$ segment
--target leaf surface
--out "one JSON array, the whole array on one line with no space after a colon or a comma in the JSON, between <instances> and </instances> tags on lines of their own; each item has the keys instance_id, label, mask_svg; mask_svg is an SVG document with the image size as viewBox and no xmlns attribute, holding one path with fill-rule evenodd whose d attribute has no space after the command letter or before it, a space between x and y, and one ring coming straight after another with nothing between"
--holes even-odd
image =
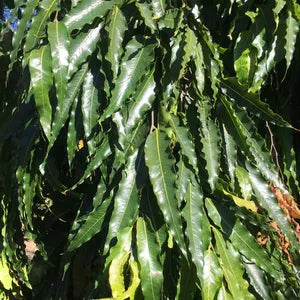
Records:
<instances>
[{"instance_id":1,"label":"leaf surface","mask_svg":"<svg viewBox=\"0 0 300 300\"><path fill-rule=\"evenodd\" d=\"M31 77L34 93L36 105L39 114L40 120L41 125L47 138L50 139L51 129L52 110L49 97L49 92L52 85L53 78L52 77L51 55L49 46L44 46L39 49L31 52L30 57L29 65Z\"/></svg>"},{"instance_id":2,"label":"leaf surface","mask_svg":"<svg viewBox=\"0 0 300 300\"><path fill-rule=\"evenodd\" d=\"M156 241L155 235L152 231L147 223L143 218L139 218L137 222L137 231L136 235L137 239L138 257L141 273L141 281L142 291L144 296L146 300L151 299L155 300L161 297L163 282L162 266L158 258L161 250L159 246Z\"/></svg>"},{"instance_id":3,"label":"leaf surface","mask_svg":"<svg viewBox=\"0 0 300 300\"><path fill-rule=\"evenodd\" d=\"M145 155L146 165L148 166L149 170L150 179L153 186L154 192L157 198L159 206L164 215L165 220L169 227L172 235L180 248L185 255L186 253L182 231L181 217L177 207L176 193L174 188L176 179L175 175L172 169L175 163L174 159L169 156L168 151L169 144L166 139L166 135L158 130L157 129L148 136L145 147Z\"/></svg>"}]
</instances>

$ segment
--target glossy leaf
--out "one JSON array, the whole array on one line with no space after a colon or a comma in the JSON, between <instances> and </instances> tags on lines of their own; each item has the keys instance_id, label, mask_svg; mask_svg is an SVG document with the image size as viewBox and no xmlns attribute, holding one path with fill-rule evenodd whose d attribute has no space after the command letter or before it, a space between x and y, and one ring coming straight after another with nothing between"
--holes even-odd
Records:
<instances>
[{"instance_id":1,"label":"glossy leaf","mask_svg":"<svg viewBox=\"0 0 300 300\"><path fill-rule=\"evenodd\" d=\"M189 241L189 246L188 248L191 254L192 260L196 266L198 278L201 281L204 275L203 270L205 262L204 259L204 253L208 248L210 241L210 231L208 219L206 217L203 212L203 194L200 185L195 181L197 180L191 178L188 184L186 198L186 205L183 211L183 215L187 223L186 231L186 235Z\"/></svg>"},{"instance_id":2,"label":"glossy leaf","mask_svg":"<svg viewBox=\"0 0 300 300\"><path fill-rule=\"evenodd\" d=\"M181 218L177 206L176 194L174 189L176 177L172 170L174 166L174 159L168 157L168 148L169 146L165 134L156 129L155 131L148 136L145 147L145 157L146 163L149 169L149 173L154 192L157 198L159 206L164 215L165 220L169 227L172 235L180 248L185 255L186 253L182 231Z\"/></svg>"},{"instance_id":3,"label":"glossy leaf","mask_svg":"<svg viewBox=\"0 0 300 300\"><path fill-rule=\"evenodd\" d=\"M126 20L122 12L118 6L114 6L111 13L110 18L110 23L107 29L110 41L106 58L111 64L111 68L113 72L113 80L117 77L119 69L119 63L122 52L122 44L125 30L127 29Z\"/></svg>"},{"instance_id":4,"label":"glossy leaf","mask_svg":"<svg viewBox=\"0 0 300 300\"><path fill-rule=\"evenodd\" d=\"M205 253L204 256L203 278L202 285L203 286L202 291L202 296L204 300L214 299L215 296L220 287L221 287L223 275L223 272L219 264L218 259L215 253L212 249L209 248Z\"/></svg>"},{"instance_id":5,"label":"glossy leaf","mask_svg":"<svg viewBox=\"0 0 300 300\"><path fill-rule=\"evenodd\" d=\"M202 151L204 155L206 163L206 168L209 177L208 181L212 190L214 190L218 177L220 162L220 147L219 149L220 140L219 131L217 126L210 118L209 114L210 106L206 101L201 103L198 109L199 118L201 122L201 127L200 131L201 135L201 141L203 145Z\"/></svg>"},{"instance_id":6,"label":"glossy leaf","mask_svg":"<svg viewBox=\"0 0 300 300\"><path fill-rule=\"evenodd\" d=\"M86 1L82 1L69 12L64 19L64 22L70 34L74 29L78 29L82 28L86 24L91 24L96 17L103 18L114 5L120 3L120 1L108 1L100 0L102 1L94 0L90 0Z\"/></svg>"},{"instance_id":7,"label":"glossy leaf","mask_svg":"<svg viewBox=\"0 0 300 300\"><path fill-rule=\"evenodd\" d=\"M109 243L113 237L125 227L131 227L135 223L138 210L138 196L136 186L136 162L138 165L137 158L137 151L136 151L128 157L127 165L125 169L122 173L122 179L119 184L119 188L114 199L114 207L110 221L108 234L107 235L106 246L106 250L108 250Z\"/></svg>"},{"instance_id":8,"label":"glossy leaf","mask_svg":"<svg viewBox=\"0 0 300 300\"><path fill-rule=\"evenodd\" d=\"M58 106L56 109L53 121L52 128L51 137L48 149L49 152L50 148L54 143L54 142L67 119L74 100L78 93L88 70L88 65L86 64L82 66L81 70L77 72L73 78L69 82L67 86L67 91L61 108Z\"/></svg>"},{"instance_id":9,"label":"glossy leaf","mask_svg":"<svg viewBox=\"0 0 300 300\"><path fill-rule=\"evenodd\" d=\"M274 195L271 191L269 187L264 181L261 177L258 171L248 164L247 166L252 184L253 189L258 200L260 204L263 208L267 210L271 218L277 223L279 227L288 238L293 246L298 252L300 249L299 245L297 241L296 236L291 228L290 224L287 219L287 218L280 207Z\"/></svg>"},{"instance_id":10,"label":"glossy leaf","mask_svg":"<svg viewBox=\"0 0 300 300\"><path fill-rule=\"evenodd\" d=\"M285 49L286 55L285 53L286 65L286 69L288 69L291 63L291 62L295 48L296 40L299 29L299 23L293 16L291 11L288 11L288 15L286 21L286 33L285 38L286 42L285 45Z\"/></svg>"},{"instance_id":11,"label":"glossy leaf","mask_svg":"<svg viewBox=\"0 0 300 300\"><path fill-rule=\"evenodd\" d=\"M26 56L31 51L32 51L37 44L43 33L45 29L46 24L52 12L57 9L58 4L58 0L44 0L40 2L39 7L40 8L36 15L36 16L33 17L30 28L27 35L26 41L24 46L25 58Z\"/></svg>"},{"instance_id":12,"label":"glossy leaf","mask_svg":"<svg viewBox=\"0 0 300 300\"><path fill-rule=\"evenodd\" d=\"M234 101L237 101L237 104L241 106L246 107L259 117L272 122L275 124L286 127L291 127L291 125L287 122L279 115L275 113L269 108L267 104L263 103L256 94L247 92L242 86L237 83L235 79L231 78L222 80L220 83L222 89L224 93Z\"/></svg>"},{"instance_id":13,"label":"glossy leaf","mask_svg":"<svg viewBox=\"0 0 300 300\"><path fill-rule=\"evenodd\" d=\"M67 88L68 76L67 77L68 72L69 62L69 38L66 27L65 27L64 23L57 21L48 25L48 35L51 49L52 63L52 68L54 76L54 80L55 84L57 97L58 107L62 108L63 103Z\"/></svg>"},{"instance_id":14,"label":"glossy leaf","mask_svg":"<svg viewBox=\"0 0 300 300\"><path fill-rule=\"evenodd\" d=\"M89 70L84 79L82 90L82 100L81 105L83 121L84 130L90 155L94 154L96 150L94 141L93 140L93 131L97 123L99 116L98 112L99 106L99 99L98 101L99 93L95 83L96 79L92 72Z\"/></svg>"},{"instance_id":15,"label":"glossy leaf","mask_svg":"<svg viewBox=\"0 0 300 300\"><path fill-rule=\"evenodd\" d=\"M141 273L141 283L143 295L145 299L156 299L160 298L162 292L163 278L162 270L162 266L158 258L161 250L159 246L156 241L155 235L148 224L143 218L139 218L137 222L137 239L138 257Z\"/></svg>"},{"instance_id":16,"label":"glossy leaf","mask_svg":"<svg viewBox=\"0 0 300 300\"><path fill-rule=\"evenodd\" d=\"M134 92L136 88L140 78L145 70L145 66L147 66L152 62L153 45L144 45L139 42L135 39L133 39L127 44L126 48L126 52L123 58L120 69L120 74L116 80L115 87L112 91L112 93L108 107L104 110L103 114L100 119L100 122L111 116L114 112L118 110L125 100L128 97Z\"/></svg>"},{"instance_id":17,"label":"glossy leaf","mask_svg":"<svg viewBox=\"0 0 300 300\"><path fill-rule=\"evenodd\" d=\"M240 260L240 256L230 243L225 243L225 242L221 234L217 229L213 228L214 234L216 241L218 254L220 255L220 260L221 264L228 287L233 296L233 298L238 297L242 297L245 299L255 299L253 295L247 290L249 286L247 282L243 277L244 271Z\"/></svg>"},{"instance_id":18,"label":"glossy leaf","mask_svg":"<svg viewBox=\"0 0 300 300\"><path fill-rule=\"evenodd\" d=\"M96 44L100 36L99 31L102 26L102 24L99 25L99 26L95 28L90 30L87 34L85 33L79 34L76 38L71 40L69 54L70 52L70 60L68 72L68 77L71 78L73 74L77 71L80 65L85 62L88 56L92 54L92 53L96 48Z\"/></svg>"},{"instance_id":19,"label":"glossy leaf","mask_svg":"<svg viewBox=\"0 0 300 300\"><path fill-rule=\"evenodd\" d=\"M49 92L53 81L51 67L51 57L50 50L49 46L44 46L39 49L32 51L30 55L30 61L29 63L31 78L33 86L36 105L39 114L40 122L45 134L49 140L50 136L51 128L52 110L49 97Z\"/></svg>"}]
</instances>

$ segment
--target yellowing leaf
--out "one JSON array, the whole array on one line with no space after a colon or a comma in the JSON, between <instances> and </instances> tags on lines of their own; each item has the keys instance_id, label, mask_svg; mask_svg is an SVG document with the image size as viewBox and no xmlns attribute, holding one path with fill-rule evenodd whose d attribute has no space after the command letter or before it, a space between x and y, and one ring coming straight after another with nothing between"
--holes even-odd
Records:
<instances>
[{"instance_id":1,"label":"yellowing leaf","mask_svg":"<svg viewBox=\"0 0 300 300\"><path fill-rule=\"evenodd\" d=\"M12 283L13 279L10 275L9 270L4 252L2 252L2 254L0 262L0 281L3 286L6 290L11 290L12 288Z\"/></svg>"},{"instance_id":2,"label":"yellowing leaf","mask_svg":"<svg viewBox=\"0 0 300 300\"><path fill-rule=\"evenodd\" d=\"M238 197L228 192L223 189L223 193L228 196L231 197L234 202L240 207L244 207L254 212L257 212L257 208L254 202L252 201L246 200Z\"/></svg>"}]
</instances>

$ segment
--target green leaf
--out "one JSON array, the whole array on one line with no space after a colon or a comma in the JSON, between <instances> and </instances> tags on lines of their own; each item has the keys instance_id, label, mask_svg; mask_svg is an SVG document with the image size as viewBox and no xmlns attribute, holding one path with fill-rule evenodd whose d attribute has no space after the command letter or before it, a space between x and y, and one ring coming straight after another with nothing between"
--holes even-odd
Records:
<instances>
[{"instance_id":1,"label":"green leaf","mask_svg":"<svg viewBox=\"0 0 300 300\"><path fill-rule=\"evenodd\" d=\"M13 279L10 274L10 269L7 262L4 251L1 252L0 267L0 281L3 286L6 290L11 290L13 285Z\"/></svg>"},{"instance_id":2,"label":"green leaf","mask_svg":"<svg viewBox=\"0 0 300 300\"><path fill-rule=\"evenodd\" d=\"M97 74L94 76L91 70L89 70L84 79L82 90L81 106L82 112L84 130L90 155L92 155L95 153L96 149L93 137L93 131L97 123L99 117L98 110L99 106L98 95L98 90L96 86L95 82L97 78Z\"/></svg>"},{"instance_id":3,"label":"green leaf","mask_svg":"<svg viewBox=\"0 0 300 300\"><path fill-rule=\"evenodd\" d=\"M99 31L102 26L101 22L96 28L92 29L87 33L80 33L80 34L76 36L76 38L71 40L69 54L70 52L70 62L68 72L68 77L71 78L73 74L77 71L80 65L86 61L87 57L91 55L96 48L97 42L100 37Z\"/></svg>"},{"instance_id":4,"label":"green leaf","mask_svg":"<svg viewBox=\"0 0 300 300\"><path fill-rule=\"evenodd\" d=\"M39 114L40 122L46 136L49 140L51 132L51 128L52 110L49 97L49 92L53 81L51 69L51 61L50 46L44 46L39 49L31 52L29 64L30 72L34 93L37 110Z\"/></svg>"},{"instance_id":5,"label":"green leaf","mask_svg":"<svg viewBox=\"0 0 300 300\"><path fill-rule=\"evenodd\" d=\"M230 197L235 203L237 205L240 207L244 207L254 212L257 212L257 208L254 202L252 201L246 200L238 197L228 192L224 189L222 189L223 194Z\"/></svg>"},{"instance_id":6,"label":"green leaf","mask_svg":"<svg viewBox=\"0 0 300 300\"><path fill-rule=\"evenodd\" d=\"M264 147L264 140L257 134L257 130L253 121L249 117L245 109L241 109L236 106L236 110L234 110L231 103L225 99L221 98L224 107L220 106L220 112L219 116L223 115L222 116L222 120L228 130L235 139L237 144L245 154L256 166L260 171L267 179L269 181L274 183L275 185L285 191L285 188L279 178L276 170L273 163L271 162L270 153Z\"/></svg>"},{"instance_id":7,"label":"green leaf","mask_svg":"<svg viewBox=\"0 0 300 300\"><path fill-rule=\"evenodd\" d=\"M111 68L113 72L113 81L115 80L118 74L119 68L119 62L121 57L122 51L122 45L125 31L127 30L126 20L122 12L118 6L114 6L111 12L110 19L110 23L107 29L108 33L109 40L110 40L107 53L106 58L111 64Z\"/></svg>"},{"instance_id":8,"label":"green leaf","mask_svg":"<svg viewBox=\"0 0 300 300\"><path fill-rule=\"evenodd\" d=\"M125 288L123 270L126 263L130 255L131 244L132 238L132 228L126 227L119 233L117 238L118 240L117 244L111 249L109 256L106 261L106 268L110 263L109 272L109 281L112 293L113 298L120 297L125 292Z\"/></svg>"},{"instance_id":9,"label":"green leaf","mask_svg":"<svg viewBox=\"0 0 300 300\"><path fill-rule=\"evenodd\" d=\"M235 174L238 180L239 185L241 190L242 195L245 200L250 200L252 195L252 190L251 183L250 179L249 174L245 169L239 166L237 166L235 170Z\"/></svg>"},{"instance_id":10,"label":"green leaf","mask_svg":"<svg viewBox=\"0 0 300 300\"><path fill-rule=\"evenodd\" d=\"M92 0L83 0L75 7L70 10L69 14L67 14L63 20L70 34L74 29L81 29L86 24L91 24L96 17L103 18L115 4L118 4L122 1L118 0L116 1Z\"/></svg>"},{"instance_id":11,"label":"green leaf","mask_svg":"<svg viewBox=\"0 0 300 300\"><path fill-rule=\"evenodd\" d=\"M235 170L237 162L237 146L233 138L228 132L223 123L223 132L224 146L226 161L229 175L231 180L230 184L232 189L233 187L234 189L235 177Z\"/></svg>"},{"instance_id":12,"label":"green leaf","mask_svg":"<svg viewBox=\"0 0 300 300\"><path fill-rule=\"evenodd\" d=\"M232 296L226 289L224 285L224 283L222 283L222 285L219 291L218 295L217 300L233 300Z\"/></svg>"},{"instance_id":13,"label":"green leaf","mask_svg":"<svg viewBox=\"0 0 300 300\"><path fill-rule=\"evenodd\" d=\"M205 81L206 81L205 77L205 73L203 57L203 53L202 48L200 43L199 42L196 46L195 53L195 58L194 60L196 69L195 71L195 75L197 83L197 88L201 95L205 87Z\"/></svg>"},{"instance_id":14,"label":"green leaf","mask_svg":"<svg viewBox=\"0 0 300 300\"><path fill-rule=\"evenodd\" d=\"M182 156L179 161L176 166L177 166L178 170L177 174L177 179L176 183L177 189L178 207L182 206L181 205L181 202L183 202L185 196L187 191L189 181L190 171L185 165L184 160L183 162Z\"/></svg>"},{"instance_id":15,"label":"green leaf","mask_svg":"<svg viewBox=\"0 0 300 300\"><path fill-rule=\"evenodd\" d=\"M169 227L171 233L182 252L186 255L182 230L181 217L177 207L177 203L175 188L175 184L176 178L172 168L174 168L175 160L169 155L169 145L166 134L156 129L155 131L148 136L145 146L145 156L146 164L149 169L150 180L153 186L154 192L158 201L159 206L164 215L165 220Z\"/></svg>"},{"instance_id":16,"label":"green leaf","mask_svg":"<svg viewBox=\"0 0 300 300\"><path fill-rule=\"evenodd\" d=\"M230 239L235 247L237 249L249 260L257 266L264 270L268 274L274 278L280 283L282 283L282 279L281 275L278 271L278 266L274 266L271 261L264 249L259 245L255 239L240 221L237 219L233 228L232 227L232 232L230 236Z\"/></svg>"},{"instance_id":17,"label":"green leaf","mask_svg":"<svg viewBox=\"0 0 300 300\"><path fill-rule=\"evenodd\" d=\"M68 159L70 170L71 168L73 159L74 159L77 148L77 139L76 120L76 113L78 101L78 98L75 98L75 100L73 103L70 114L70 119L68 124L67 143L67 147Z\"/></svg>"},{"instance_id":18,"label":"green leaf","mask_svg":"<svg viewBox=\"0 0 300 300\"><path fill-rule=\"evenodd\" d=\"M119 109L127 97L128 98L136 89L139 81L141 77L145 72L145 68L151 63L154 57L153 56L154 44L147 45L143 45L134 38L127 44L126 48L126 52L123 58L121 65L120 73L115 83L115 87L112 91L112 93L108 107L104 110L103 114L100 119L100 123L101 122L110 116Z\"/></svg>"},{"instance_id":19,"label":"green leaf","mask_svg":"<svg viewBox=\"0 0 300 300\"><path fill-rule=\"evenodd\" d=\"M170 113L169 122L175 134L177 140L182 150L183 155L186 157L196 173L198 169L198 165L197 158L195 150L195 146L189 132L187 128L182 126L179 126L179 122L178 117L175 116L171 114Z\"/></svg>"},{"instance_id":20,"label":"green leaf","mask_svg":"<svg viewBox=\"0 0 300 300\"><path fill-rule=\"evenodd\" d=\"M54 76L54 81L55 83L58 107L62 108L64 99L66 92L67 88L67 84L69 77L67 76L68 72L69 62L69 46L70 42L66 27L65 27L64 23L57 21L48 24L48 38L50 43L52 60L52 68Z\"/></svg>"},{"instance_id":21,"label":"green leaf","mask_svg":"<svg viewBox=\"0 0 300 300\"><path fill-rule=\"evenodd\" d=\"M137 252L140 269L141 283L143 295L146 300L151 299L155 300L161 298L163 282L162 266L158 258L161 250L158 244L157 244L154 232L152 231L147 223L143 218L139 218L137 222L136 232L137 246Z\"/></svg>"},{"instance_id":22,"label":"green leaf","mask_svg":"<svg viewBox=\"0 0 300 300\"><path fill-rule=\"evenodd\" d=\"M141 15L144 20L146 26L147 26L151 29L151 33L154 33L156 30L156 24L153 18L153 13L151 4L146 1L142 2L141 0L137 0L136 2L135 0L135 5L136 5Z\"/></svg>"},{"instance_id":23,"label":"green leaf","mask_svg":"<svg viewBox=\"0 0 300 300\"><path fill-rule=\"evenodd\" d=\"M204 258L203 276L202 285L202 291L201 289L203 300L209 300L214 299L215 296L217 292L221 286L223 277L223 272L219 264L218 259L216 255L212 250L210 247L209 249L205 251Z\"/></svg>"},{"instance_id":24,"label":"green leaf","mask_svg":"<svg viewBox=\"0 0 300 300\"><path fill-rule=\"evenodd\" d=\"M111 201L111 197L108 198L102 201L102 203L91 212L88 215L85 221L81 226L76 234L70 242L69 240L69 244L66 250L66 252L71 252L79 247L88 241L95 235L102 230L101 229L101 228L109 206ZM97 193L96 197L103 197L102 193Z\"/></svg>"},{"instance_id":25,"label":"green leaf","mask_svg":"<svg viewBox=\"0 0 300 300\"><path fill-rule=\"evenodd\" d=\"M96 152L87 166L82 177L70 188L67 190L72 190L74 189L82 183L91 175L91 173L99 167L107 157L109 157L112 152L109 143L108 139L105 137L97 149Z\"/></svg>"},{"instance_id":26,"label":"green leaf","mask_svg":"<svg viewBox=\"0 0 300 300\"><path fill-rule=\"evenodd\" d=\"M285 48L286 70L288 69L291 63L293 56L295 48L297 36L299 29L299 22L293 17L292 13L289 9L287 13L288 15L286 21L286 30L285 39L286 43L285 44Z\"/></svg>"},{"instance_id":27,"label":"green leaf","mask_svg":"<svg viewBox=\"0 0 300 300\"><path fill-rule=\"evenodd\" d=\"M203 279L204 257L204 253L208 248L210 241L210 225L208 220L203 212L203 194L200 186L192 176L190 176L190 180L188 184L186 198L186 205L183 211L183 216L187 222L186 229L186 235L189 241L189 246L188 248L191 254L191 258L195 265L197 270L198 279L201 281Z\"/></svg>"},{"instance_id":28,"label":"green leaf","mask_svg":"<svg viewBox=\"0 0 300 300\"><path fill-rule=\"evenodd\" d=\"M249 261L245 261L244 264L246 272L250 280L250 283L254 288L259 295L265 300L270 300L271 298L270 296L271 294L269 285L266 282L264 278L265 276L264 272L258 268L256 264ZM272 274L272 271L271 273L268 274Z\"/></svg>"},{"instance_id":29,"label":"green leaf","mask_svg":"<svg viewBox=\"0 0 300 300\"><path fill-rule=\"evenodd\" d=\"M213 228L215 239L216 239L217 251L220 257L220 263L223 270L226 281L229 289L232 294L234 299L237 297L245 299L255 299L253 295L247 290L249 286L247 281L243 277L244 272L242 263L241 263L239 254L230 243L225 243L225 242L220 232L215 228Z\"/></svg>"},{"instance_id":30,"label":"green leaf","mask_svg":"<svg viewBox=\"0 0 300 300\"><path fill-rule=\"evenodd\" d=\"M249 173L252 184L253 189L258 200L260 205L265 209L266 209L270 217L274 220L281 230L288 238L291 244L292 249L297 250L299 253L300 249L299 244L296 237L294 230L292 230L291 226L284 213L280 207L274 195L271 191L268 185L261 177L258 170L256 170L249 164L247 164L247 168L249 171Z\"/></svg>"},{"instance_id":31,"label":"green leaf","mask_svg":"<svg viewBox=\"0 0 300 300\"><path fill-rule=\"evenodd\" d=\"M36 16L33 17L30 28L27 34L26 41L24 46L25 58L32 49L36 46L44 31L48 19L53 11L57 9L58 4L58 0L42 0L40 3L38 12L37 12ZM24 67L27 63L26 58L23 62Z\"/></svg>"},{"instance_id":32,"label":"green leaf","mask_svg":"<svg viewBox=\"0 0 300 300\"><path fill-rule=\"evenodd\" d=\"M154 73L155 69L153 67L150 72L146 74L142 81L138 86L137 91L132 95L133 102L129 109L128 118L125 125L125 131L127 135L135 128L138 123L144 116L146 112L150 109L155 98L155 89L156 85L154 79Z\"/></svg>"},{"instance_id":33,"label":"green leaf","mask_svg":"<svg viewBox=\"0 0 300 300\"><path fill-rule=\"evenodd\" d=\"M247 91L246 87L239 85L235 78L228 78L220 81L221 89L228 97L239 105L244 107L248 110L252 111L254 114L263 119L284 127L291 127L291 125L280 116L272 111L267 104L261 101L258 95Z\"/></svg>"},{"instance_id":34,"label":"green leaf","mask_svg":"<svg viewBox=\"0 0 300 300\"><path fill-rule=\"evenodd\" d=\"M109 243L117 234L121 230L125 227L131 227L135 223L138 210L138 197L136 185L136 169L137 157L138 152L137 150L128 157L128 161L126 166L122 174L122 179L118 186L118 191L114 199L114 208L110 220L108 233L106 239L105 251L109 250Z\"/></svg>"},{"instance_id":35,"label":"green leaf","mask_svg":"<svg viewBox=\"0 0 300 300\"><path fill-rule=\"evenodd\" d=\"M54 143L60 131L64 125L69 116L70 109L71 109L73 102L79 92L81 86L88 70L88 65L86 64L82 66L82 67L69 82L67 86L67 90L63 103L62 107L57 106L53 121L52 127L51 138L49 142L48 151L48 153L50 149Z\"/></svg>"},{"instance_id":36,"label":"green leaf","mask_svg":"<svg viewBox=\"0 0 300 300\"><path fill-rule=\"evenodd\" d=\"M153 19L155 20L161 18L164 14L166 9L166 5L165 0L151 0L152 7L154 15L153 14Z\"/></svg>"},{"instance_id":37,"label":"green leaf","mask_svg":"<svg viewBox=\"0 0 300 300\"><path fill-rule=\"evenodd\" d=\"M210 104L206 101L201 101L198 107L198 112L201 123L201 127L200 131L201 137L201 141L203 145L202 151L206 162L206 168L209 177L208 181L213 192L218 179L220 163L220 153L221 153L219 144L221 142L218 128L215 122L210 119L210 108L211 110Z\"/></svg>"},{"instance_id":38,"label":"green leaf","mask_svg":"<svg viewBox=\"0 0 300 300\"><path fill-rule=\"evenodd\" d=\"M12 69L14 63L15 63L18 56L18 51L21 45L22 40L23 40L26 35L24 33L27 28L29 22L33 16L34 10L38 4L40 2L37 0L26 1L26 6L23 11L22 14L21 18L18 22L18 24L17 28L14 32L12 40L12 45L13 49L10 54L10 62L8 74L9 74Z\"/></svg>"},{"instance_id":39,"label":"green leaf","mask_svg":"<svg viewBox=\"0 0 300 300\"><path fill-rule=\"evenodd\" d=\"M191 264L186 259L183 255L181 259L181 264L180 275L177 286L177 291L175 300L177 300L194 299L194 295L196 290L196 273L195 266Z\"/></svg>"}]
</instances>

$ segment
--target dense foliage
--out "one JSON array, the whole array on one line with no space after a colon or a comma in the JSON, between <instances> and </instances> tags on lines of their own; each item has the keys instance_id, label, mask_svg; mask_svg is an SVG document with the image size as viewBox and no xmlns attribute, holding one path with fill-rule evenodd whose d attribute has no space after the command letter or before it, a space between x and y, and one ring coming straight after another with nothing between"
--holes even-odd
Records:
<instances>
[{"instance_id":1,"label":"dense foliage","mask_svg":"<svg viewBox=\"0 0 300 300\"><path fill-rule=\"evenodd\" d=\"M300 126L299 114L300 54L299 33L300 5L294 0L187 0L110 0L17 0L1 2L0 45L0 194L1 216L0 271L1 299L151 299L300 299L299 264L300 212L298 208L300 145L297 137ZM10 8L9 20L3 15Z\"/></svg>"}]
</instances>

